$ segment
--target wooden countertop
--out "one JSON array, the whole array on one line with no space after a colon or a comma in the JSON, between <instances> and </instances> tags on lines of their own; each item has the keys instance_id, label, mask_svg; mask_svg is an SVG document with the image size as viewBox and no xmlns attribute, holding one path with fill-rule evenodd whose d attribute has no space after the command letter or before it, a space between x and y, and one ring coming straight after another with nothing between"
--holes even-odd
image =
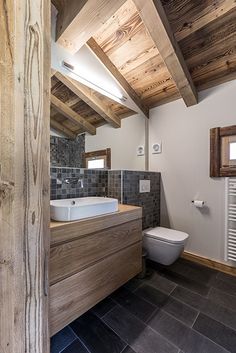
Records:
<instances>
[{"instance_id":1,"label":"wooden countertop","mask_svg":"<svg viewBox=\"0 0 236 353\"><path fill-rule=\"evenodd\" d=\"M66 242L79 237L95 232L125 223L133 220L142 218L142 209L143 208L129 205L124 205L120 204L118 212L108 214L95 217L87 218L80 220L69 222L63 222L51 221L50 225L51 235L51 246L62 242Z\"/></svg>"}]
</instances>

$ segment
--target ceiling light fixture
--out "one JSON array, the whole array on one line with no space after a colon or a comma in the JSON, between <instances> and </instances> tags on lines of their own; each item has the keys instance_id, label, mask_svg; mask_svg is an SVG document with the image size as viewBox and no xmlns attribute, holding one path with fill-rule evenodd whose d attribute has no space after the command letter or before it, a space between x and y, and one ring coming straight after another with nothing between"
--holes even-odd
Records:
<instances>
[{"instance_id":1,"label":"ceiling light fixture","mask_svg":"<svg viewBox=\"0 0 236 353\"><path fill-rule=\"evenodd\" d=\"M122 93L117 90L115 91L117 92L112 92L105 89L85 78L76 72L75 67L72 65L64 61L62 63L62 67L64 68L74 75L78 78L80 82L104 95L113 100L120 102L125 102L127 99Z\"/></svg>"}]
</instances>

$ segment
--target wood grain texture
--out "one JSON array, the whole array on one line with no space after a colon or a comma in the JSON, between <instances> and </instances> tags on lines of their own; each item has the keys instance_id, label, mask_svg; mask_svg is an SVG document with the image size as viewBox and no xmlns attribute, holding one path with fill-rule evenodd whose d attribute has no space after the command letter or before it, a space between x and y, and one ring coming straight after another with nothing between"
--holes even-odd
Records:
<instances>
[{"instance_id":1,"label":"wood grain texture","mask_svg":"<svg viewBox=\"0 0 236 353\"><path fill-rule=\"evenodd\" d=\"M115 213L86 219L72 222L59 222L51 221L50 227L51 231L51 246L73 240L91 233L96 232L103 230L131 221L138 219L142 217L142 208L134 206L124 205L119 205L119 211Z\"/></svg>"},{"instance_id":2,"label":"wood grain texture","mask_svg":"<svg viewBox=\"0 0 236 353\"><path fill-rule=\"evenodd\" d=\"M218 127L216 128L214 128L210 129L210 177L219 177L220 175L220 163L221 165L220 159L221 161L220 154L221 152L220 147L220 128Z\"/></svg>"},{"instance_id":3,"label":"wood grain texture","mask_svg":"<svg viewBox=\"0 0 236 353\"><path fill-rule=\"evenodd\" d=\"M179 91L187 106L193 105L197 103L197 92L183 57L182 53L174 36L163 8L160 0L134 0L134 2L146 27L166 65Z\"/></svg>"},{"instance_id":4,"label":"wood grain texture","mask_svg":"<svg viewBox=\"0 0 236 353\"><path fill-rule=\"evenodd\" d=\"M64 280L57 283L50 287L50 331L52 336L54 334L92 307L141 271L142 249L142 243L139 242L126 248L81 271L74 275L69 277Z\"/></svg>"},{"instance_id":5,"label":"wood grain texture","mask_svg":"<svg viewBox=\"0 0 236 353\"><path fill-rule=\"evenodd\" d=\"M220 262L204 257L192 253L186 252L185 251L182 255L182 257L186 259L208 267L225 273L229 274L233 276L236 276L236 268Z\"/></svg>"},{"instance_id":6,"label":"wood grain texture","mask_svg":"<svg viewBox=\"0 0 236 353\"><path fill-rule=\"evenodd\" d=\"M81 116L67 105L60 100L55 96L51 94L51 105L59 112L69 119L76 123L82 128L89 133L93 135L97 134L96 133L96 128L88 122Z\"/></svg>"},{"instance_id":7,"label":"wood grain texture","mask_svg":"<svg viewBox=\"0 0 236 353\"><path fill-rule=\"evenodd\" d=\"M67 137L71 139L75 139L77 135L71 131L71 130L59 123L55 120L51 118L50 120L50 124L51 128L52 128L58 132L61 133Z\"/></svg>"},{"instance_id":8,"label":"wood grain texture","mask_svg":"<svg viewBox=\"0 0 236 353\"><path fill-rule=\"evenodd\" d=\"M101 62L108 70L114 78L121 86L126 93L131 99L135 104L137 106L137 110L143 114L147 117L149 117L149 110L144 104L133 88L130 85L124 77L119 71L106 54L93 38L90 38L87 44L89 47L98 58Z\"/></svg>"},{"instance_id":9,"label":"wood grain texture","mask_svg":"<svg viewBox=\"0 0 236 353\"><path fill-rule=\"evenodd\" d=\"M89 0L85 1L71 0L69 3L67 2L61 11L59 11L57 22L57 40L59 44L63 46L73 54L75 54L93 35L102 24L107 20L123 5L126 0Z\"/></svg>"},{"instance_id":10,"label":"wood grain texture","mask_svg":"<svg viewBox=\"0 0 236 353\"><path fill-rule=\"evenodd\" d=\"M59 81L63 83L65 85L82 100L87 104L108 122L108 123L117 128L121 126L120 120L118 116L111 110L109 106L105 105L101 99L93 94L93 90L90 88L58 72L55 74Z\"/></svg>"},{"instance_id":11,"label":"wood grain texture","mask_svg":"<svg viewBox=\"0 0 236 353\"><path fill-rule=\"evenodd\" d=\"M126 223L98 232L90 234L73 241L64 243L57 246L52 246L50 253L50 285L54 284L68 277L98 261L136 242L141 241L142 235L142 221L139 219Z\"/></svg>"},{"instance_id":12,"label":"wood grain texture","mask_svg":"<svg viewBox=\"0 0 236 353\"><path fill-rule=\"evenodd\" d=\"M177 41L179 41L183 39L202 28L217 20L222 16L226 14L236 7L236 4L234 0L201 0L197 1L191 0L171 0L165 1L163 0L162 2L166 12Z\"/></svg>"},{"instance_id":13,"label":"wood grain texture","mask_svg":"<svg viewBox=\"0 0 236 353\"><path fill-rule=\"evenodd\" d=\"M48 310L48 296L47 270L49 246L49 130L50 28L50 2L41 0L0 0L0 31L1 35L0 46L0 186L0 275L1 279L0 292L0 353L49 353Z\"/></svg>"}]
</instances>

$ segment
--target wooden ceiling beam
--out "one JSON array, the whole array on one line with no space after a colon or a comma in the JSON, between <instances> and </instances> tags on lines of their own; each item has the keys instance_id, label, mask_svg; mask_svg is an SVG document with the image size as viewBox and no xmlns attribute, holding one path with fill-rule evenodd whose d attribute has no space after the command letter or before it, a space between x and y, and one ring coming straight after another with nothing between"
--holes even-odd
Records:
<instances>
[{"instance_id":1,"label":"wooden ceiling beam","mask_svg":"<svg viewBox=\"0 0 236 353\"><path fill-rule=\"evenodd\" d=\"M57 131L58 132L63 134L67 137L71 139L75 139L77 135L69 129L60 123L51 118L50 121L50 127Z\"/></svg>"},{"instance_id":2,"label":"wooden ceiling beam","mask_svg":"<svg viewBox=\"0 0 236 353\"><path fill-rule=\"evenodd\" d=\"M55 96L52 93L51 96L51 105L59 112L67 118L77 124L81 127L86 131L92 135L95 135L96 133L96 129L93 125L86 121L83 117L73 110L67 105L60 100Z\"/></svg>"},{"instance_id":3,"label":"wooden ceiling beam","mask_svg":"<svg viewBox=\"0 0 236 353\"><path fill-rule=\"evenodd\" d=\"M125 78L119 71L115 65L114 65L106 54L98 44L95 40L94 38L90 38L87 43L88 46L97 57L100 61L107 69L122 88L125 92L127 96L129 96L134 103L137 108L138 112L145 115L148 119L149 117L149 108L144 105L141 99Z\"/></svg>"},{"instance_id":4,"label":"wooden ceiling beam","mask_svg":"<svg viewBox=\"0 0 236 353\"><path fill-rule=\"evenodd\" d=\"M98 29L100 27L127 1L125 0L82 0L58 1L53 0L59 11L57 16L56 35L57 42L73 54L75 54L94 34Z\"/></svg>"},{"instance_id":5,"label":"wooden ceiling beam","mask_svg":"<svg viewBox=\"0 0 236 353\"><path fill-rule=\"evenodd\" d=\"M160 0L133 0L145 25L168 69L186 105L191 106L197 104L198 100L198 95L192 79L188 69L181 51L172 31L164 10Z\"/></svg>"},{"instance_id":6,"label":"wooden ceiling beam","mask_svg":"<svg viewBox=\"0 0 236 353\"><path fill-rule=\"evenodd\" d=\"M92 89L69 77L62 74L63 73L57 72L55 75L57 79L61 82L66 86L75 94L87 104L95 111L104 119L115 128L119 128L121 126L121 122L119 117L105 104L104 103L99 97L95 96Z\"/></svg>"},{"instance_id":7,"label":"wooden ceiling beam","mask_svg":"<svg viewBox=\"0 0 236 353\"><path fill-rule=\"evenodd\" d=\"M221 1L212 1L212 3L207 10L209 10L203 13L204 14L199 13L196 19L184 26L177 32L175 34L175 38L179 41L187 37L193 33L209 24L215 20L218 19L233 9L236 8L236 4L235 0L225 0Z\"/></svg>"}]
</instances>

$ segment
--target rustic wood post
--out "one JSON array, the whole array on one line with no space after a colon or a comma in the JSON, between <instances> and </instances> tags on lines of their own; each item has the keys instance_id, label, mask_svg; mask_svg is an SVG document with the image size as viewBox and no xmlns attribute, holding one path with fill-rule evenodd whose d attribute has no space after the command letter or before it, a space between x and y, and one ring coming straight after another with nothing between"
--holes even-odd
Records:
<instances>
[{"instance_id":1,"label":"rustic wood post","mask_svg":"<svg viewBox=\"0 0 236 353\"><path fill-rule=\"evenodd\" d=\"M47 268L49 248L49 90L50 58L50 2L46 0L0 0L0 353L49 353L48 310L48 297Z\"/></svg>"}]
</instances>

